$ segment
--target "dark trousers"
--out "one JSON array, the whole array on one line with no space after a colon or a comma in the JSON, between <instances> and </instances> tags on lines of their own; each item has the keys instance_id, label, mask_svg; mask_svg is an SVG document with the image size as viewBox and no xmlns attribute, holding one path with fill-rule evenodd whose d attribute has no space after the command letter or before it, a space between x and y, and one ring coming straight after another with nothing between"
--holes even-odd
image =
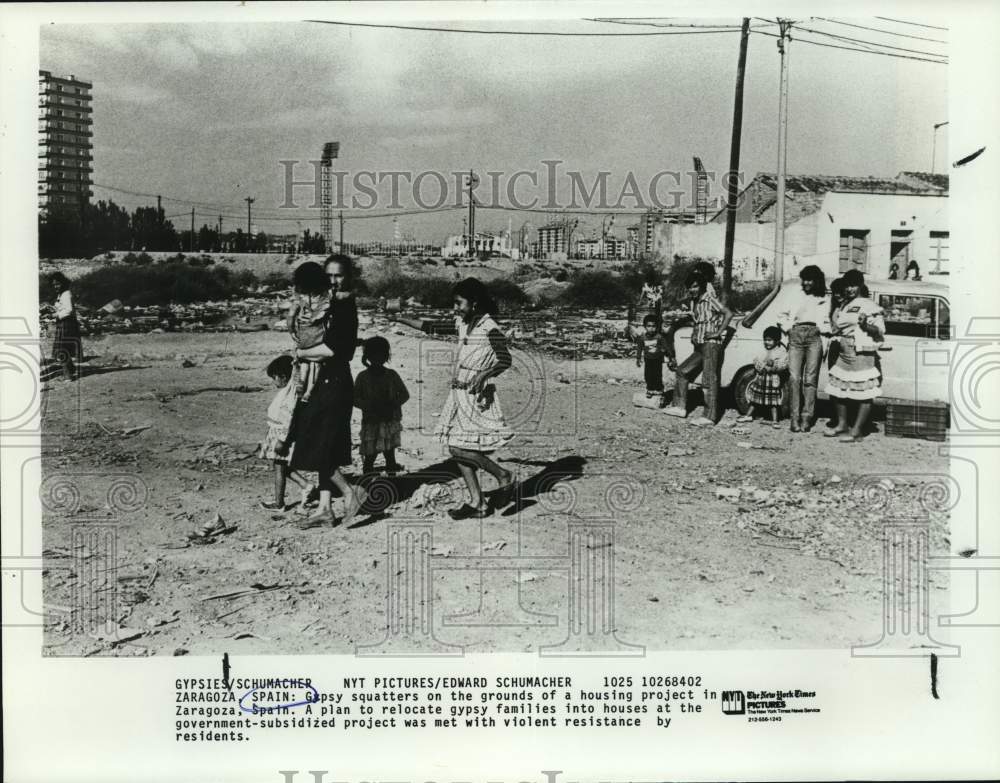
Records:
<instances>
[{"instance_id":1,"label":"dark trousers","mask_svg":"<svg viewBox=\"0 0 1000 783\"><path fill-rule=\"evenodd\" d=\"M811 425L814 419L817 391L822 355L822 343L818 327L813 324L797 324L790 330L788 352L790 399L790 418L793 425L801 422L806 425Z\"/></svg>"},{"instance_id":2,"label":"dark trousers","mask_svg":"<svg viewBox=\"0 0 1000 783\"><path fill-rule=\"evenodd\" d=\"M82 361L82 346L79 323L75 315L71 315L65 318L57 319L52 351L52 360L61 366L63 376L69 379L76 379L76 369L73 360Z\"/></svg>"},{"instance_id":3,"label":"dark trousers","mask_svg":"<svg viewBox=\"0 0 1000 783\"><path fill-rule=\"evenodd\" d=\"M687 394L689 385L700 373L702 377L702 387L705 401L704 416L716 423L722 417L719 403L721 374L724 351L723 346L720 342L711 341L694 345L694 352L678 366L676 372L676 383L673 402L674 406L687 410Z\"/></svg>"},{"instance_id":4,"label":"dark trousers","mask_svg":"<svg viewBox=\"0 0 1000 783\"><path fill-rule=\"evenodd\" d=\"M644 376L647 391L664 392L663 375L663 365L664 361L663 357L659 355L649 356L644 356Z\"/></svg>"}]
</instances>

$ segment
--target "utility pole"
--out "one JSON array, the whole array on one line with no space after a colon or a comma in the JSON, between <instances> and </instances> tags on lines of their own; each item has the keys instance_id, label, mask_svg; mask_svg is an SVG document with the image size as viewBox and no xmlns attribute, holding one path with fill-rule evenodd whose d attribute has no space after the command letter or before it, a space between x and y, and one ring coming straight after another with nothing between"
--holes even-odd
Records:
<instances>
[{"instance_id":1,"label":"utility pole","mask_svg":"<svg viewBox=\"0 0 1000 783\"><path fill-rule=\"evenodd\" d=\"M251 206L255 199L250 197L246 197L244 199L247 203L247 249L250 250L251 230Z\"/></svg>"},{"instance_id":2,"label":"utility pole","mask_svg":"<svg viewBox=\"0 0 1000 783\"><path fill-rule=\"evenodd\" d=\"M736 222L736 212L739 195L738 173L740 164L744 85L749 29L749 18L743 18L742 23L734 104L729 175L727 186L727 207L722 286L723 302L728 303L732 287L732 272Z\"/></svg>"},{"instance_id":3,"label":"utility pole","mask_svg":"<svg viewBox=\"0 0 1000 783\"><path fill-rule=\"evenodd\" d=\"M342 255L345 253L344 246L344 221L343 212L341 209L338 216L339 218L339 251Z\"/></svg>"},{"instance_id":4,"label":"utility pole","mask_svg":"<svg viewBox=\"0 0 1000 783\"><path fill-rule=\"evenodd\" d=\"M936 162L936 138L938 129L949 124L948 120L933 125L933 135L932 158L931 174L935 174Z\"/></svg>"},{"instance_id":5,"label":"utility pole","mask_svg":"<svg viewBox=\"0 0 1000 783\"><path fill-rule=\"evenodd\" d=\"M468 192L469 200L468 222L469 244L469 253L470 257L475 257L475 201L473 191L474 186L478 181L473 172L470 168L469 177Z\"/></svg>"},{"instance_id":6,"label":"utility pole","mask_svg":"<svg viewBox=\"0 0 1000 783\"><path fill-rule=\"evenodd\" d=\"M788 65L791 21L779 19L780 35L777 43L781 58L779 103L778 173L777 177L774 274L776 284L780 285L784 278L785 193L785 184L787 151Z\"/></svg>"},{"instance_id":7,"label":"utility pole","mask_svg":"<svg viewBox=\"0 0 1000 783\"><path fill-rule=\"evenodd\" d=\"M157 195L157 210L158 221L161 225L163 221L162 200L160 195Z\"/></svg>"},{"instance_id":8,"label":"utility pole","mask_svg":"<svg viewBox=\"0 0 1000 783\"><path fill-rule=\"evenodd\" d=\"M189 244L189 251L192 252L194 251L194 240L195 214L195 210L196 209L192 208L191 213L191 232Z\"/></svg>"}]
</instances>

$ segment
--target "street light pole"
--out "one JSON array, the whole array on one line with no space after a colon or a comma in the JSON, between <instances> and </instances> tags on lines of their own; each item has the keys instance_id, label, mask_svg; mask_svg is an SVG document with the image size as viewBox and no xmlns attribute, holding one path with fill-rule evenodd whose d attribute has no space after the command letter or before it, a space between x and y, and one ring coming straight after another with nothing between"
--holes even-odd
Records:
<instances>
[{"instance_id":1,"label":"street light pole","mask_svg":"<svg viewBox=\"0 0 1000 783\"><path fill-rule=\"evenodd\" d=\"M933 135L932 158L931 174L934 174L936 165L936 140L937 132L940 128L949 124L948 120L933 125Z\"/></svg>"}]
</instances>

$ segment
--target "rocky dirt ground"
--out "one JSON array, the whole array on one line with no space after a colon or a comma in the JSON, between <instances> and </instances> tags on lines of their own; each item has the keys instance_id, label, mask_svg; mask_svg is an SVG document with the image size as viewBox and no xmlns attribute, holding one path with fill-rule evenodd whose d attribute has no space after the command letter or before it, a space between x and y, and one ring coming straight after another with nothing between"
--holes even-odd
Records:
<instances>
[{"instance_id":1,"label":"rocky dirt ground","mask_svg":"<svg viewBox=\"0 0 1000 783\"><path fill-rule=\"evenodd\" d=\"M461 482L431 433L447 391L451 342L362 318L362 335L384 333L393 345L393 365L410 388L412 400L404 409L403 477L374 484L372 505L351 526L301 531L290 524L299 509L268 513L257 504L271 495L271 467L254 456L273 390L263 370L269 360L288 348L288 335L273 333L110 335L85 341L88 360L80 383L50 382L44 387L43 514L47 655L149 655L239 653L343 653L381 640L387 632L387 581L399 575L386 541L390 524L409 521L429 524L435 553L447 559L478 555L566 556L568 522L591 518L614 519L614 624L619 640L655 649L838 648L878 640L882 626L881 514L872 499L891 501L893 512L914 508L948 466L935 443L872 435L859 445L840 444L815 431L804 436L755 424L737 425L732 411L710 432L630 403L642 380L631 360L565 361L535 353L516 352L514 368L497 381L501 400L521 435L498 456L525 484L519 503L482 522L452 522L443 511L461 498ZM435 638L471 652L536 650L567 638L568 572L535 568L481 575L475 571L435 570L432 582ZM79 630L71 611L82 594L104 597L94 616L108 623ZM931 551L947 550L947 519L931 514ZM495 608L518 594L526 614L511 625ZM100 539L83 534L100 525L113 532L114 557L103 560ZM931 572L931 608L946 596L943 574ZM479 625L455 625L454 616L483 606ZM197 544L188 535L217 522L225 530Z\"/></svg>"}]
</instances>

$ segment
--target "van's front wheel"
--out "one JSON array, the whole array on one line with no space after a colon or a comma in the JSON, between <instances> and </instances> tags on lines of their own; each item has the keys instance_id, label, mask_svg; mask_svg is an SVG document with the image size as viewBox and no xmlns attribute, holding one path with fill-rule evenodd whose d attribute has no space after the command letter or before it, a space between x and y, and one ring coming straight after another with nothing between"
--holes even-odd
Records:
<instances>
[{"instance_id":1,"label":"van's front wheel","mask_svg":"<svg viewBox=\"0 0 1000 783\"><path fill-rule=\"evenodd\" d=\"M755 376L755 371L753 367L746 367L739 371L736 375L730 388L733 399L732 402L737 411L742 415L750 414L752 407L749 396L749 387L751 382Z\"/></svg>"}]
</instances>

